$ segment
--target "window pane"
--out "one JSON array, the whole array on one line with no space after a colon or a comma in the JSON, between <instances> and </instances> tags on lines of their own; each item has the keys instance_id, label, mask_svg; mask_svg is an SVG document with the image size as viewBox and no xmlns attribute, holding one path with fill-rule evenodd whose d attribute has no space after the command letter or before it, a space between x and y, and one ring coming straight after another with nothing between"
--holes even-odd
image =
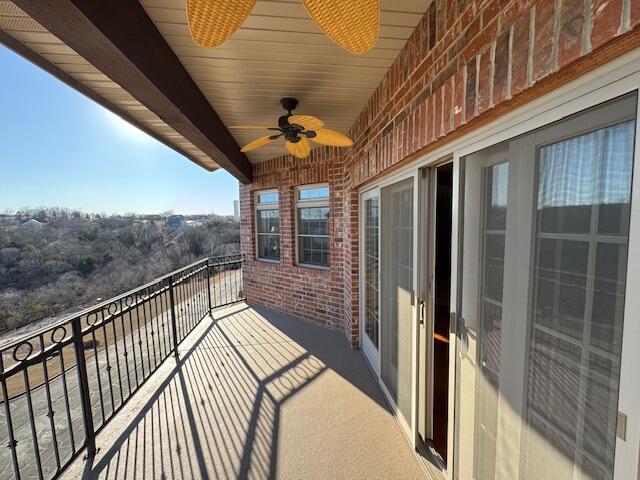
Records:
<instances>
[{"instance_id":1,"label":"window pane","mask_svg":"<svg viewBox=\"0 0 640 480\"><path fill-rule=\"evenodd\" d=\"M382 311L380 329L381 378L405 419L411 419L412 385L412 359L411 344L413 327L411 300L414 287L413 280L413 182L411 178L381 189L382 225L382 246L381 305Z\"/></svg>"},{"instance_id":2,"label":"window pane","mask_svg":"<svg viewBox=\"0 0 640 480\"><path fill-rule=\"evenodd\" d=\"M485 212L483 230L483 246L484 250L481 267L483 273L481 285L481 293L482 301L480 313L478 363L481 375L476 392L476 417L475 437L476 451L474 457L474 471L476 480L495 479L496 440L498 429L498 398L502 329L502 310L508 182L509 162L504 162L499 164L487 167L484 171L484 196Z\"/></svg>"},{"instance_id":3,"label":"window pane","mask_svg":"<svg viewBox=\"0 0 640 480\"><path fill-rule=\"evenodd\" d=\"M279 235L272 235L258 234L258 258L262 259L279 260L280 258L280 240Z\"/></svg>"},{"instance_id":4,"label":"window pane","mask_svg":"<svg viewBox=\"0 0 640 480\"><path fill-rule=\"evenodd\" d=\"M299 208L298 213L299 217L298 232L301 235L328 235L328 227L329 207L312 207L310 208Z\"/></svg>"},{"instance_id":5,"label":"window pane","mask_svg":"<svg viewBox=\"0 0 640 480\"><path fill-rule=\"evenodd\" d=\"M298 192L298 200L311 200L324 199L329 198L329 186L322 186L324 187L301 188Z\"/></svg>"},{"instance_id":6,"label":"window pane","mask_svg":"<svg viewBox=\"0 0 640 480\"><path fill-rule=\"evenodd\" d=\"M264 193L259 193L258 196L258 203L277 203L279 200L279 196L278 192L268 192Z\"/></svg>"},{"instance_id":7,"label":"window pane","mask_svg":"<svg viewBox=\"0 0 640 480\"><path fill-rule=\"evenodd\" d=\"M486 173L486 183L485 187L486 193L486 206L485 221L487 230L504 230L506 223L507 193L508 177L508 163L504 162L487 168Z\"/></svg>"},{"instance_id":8,"label":"window pane","mask_svg":"<svg viewBox=\"0 0 640 480\"><path fill-rule=\"evenodd\" d=\"M483 296L487 299L493 300L498 303L502 303L505 240L505 233L492 234L485 234L484 271Z\"/></svg>"},{"instance_id":9,"label":"window pane","mask_svg":"<svg viewBox=\"0 0 640 480\"><path fill-rule=\"evenodd\" d=\"M613 478L614 450L621 349L624 295L625 291L631 179L635 122L627 122L550 145L540 149L538 167L538 205L535 244L533 315L529 337L525 419L529 428L522 449L524 456L524 475L528 478ZM549 453L554 449L570 461L549 462Z\"/></svg>"},{"instance_id":10,"label":"window pane","mask_svg":"<svg viewBox=\"0 0 640 480\"><path fill-rule=\"evenodd\" d=\"M257 225L258 233L273 233L271 234L279 233L279 210L275 209L276 210L257 210Z\"/></svg>"},{"instance_id":11,"label":"window pane","mask_svg":"<svg viewBox=\"0 0 640 480\"><path fill-rule=\"evenodd\" d=\"M544 147L540 150L538 210L540 217L539 232L588 233L591 227L592 208L600 205L599 228L601 233L612 233L625 234L624 229L628 222L623 221L627 214L622 210L627 209L631 186L631 172L634 136L634 122L628 122L610 127Z\"/></svg>"},{"instance_id":12,"label":"window pane","mask_svg":"<svg viewBox=\"0 0 640 480\"><path fill-rule=\"evenodd\" d=\"M365 201L365 296L365 332L376 347L378 346L378 274L379 262L378 249L379 221L379 198L372 198Z\"/></svg>"},{"instance_id":13,"label":"window pane","mask_svg":"<svg viewBox=\"0 0 640 480\"><path fill-rule=\"evenodd\" d=\"M323 266L329 266L329 237L305 237L301 236L299 239L299 262L305 264Z\"/></svg>"}]
</instances>

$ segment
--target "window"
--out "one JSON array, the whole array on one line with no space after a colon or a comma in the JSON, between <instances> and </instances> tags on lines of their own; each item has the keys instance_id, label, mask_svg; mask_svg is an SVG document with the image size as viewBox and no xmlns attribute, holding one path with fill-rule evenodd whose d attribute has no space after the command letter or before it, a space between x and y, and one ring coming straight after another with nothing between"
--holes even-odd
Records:
<instances>
[{"instance_id":1,"label":"window","mask_svg":"<svg viewBox=\"0 0 640 480\"><path fill-rule=\"evenodd\" d=\"M539 150L536 217L534 244L533 308L528 341L528 376L526 380L525 417L530 427L526 445L525 468L537 478L544 458L537 446L541 444L553 446L573 461L565 478L579 471L587 478L613 478L615 449L628 242L630 216L635 120L630 120L544 146Z\"/></svg>"},{"instance_id":2,"label":"window","mask_svg":"<svg viewBox=\"0 0 640 480\"><path fill-rule=\"evenodd\" d=\"M365 267L365 285L364 289L365 299L364 305L365 309L365 331L371 341L377 350L378 346L379 294L378 279L379 281L379 196L365 199L364 253Z\"/></svg>"},{"instance_id":3,"label":"window","mask_svg":"<svg viewBox=\"0 0 640 480\"><path fill-rule=\"evenodd\" d=\"M256 193L256 208L257 258L261 260L276 261L280 261L280 240L279 207L279 193L275 191L265 191Z\"/></svg>"},{"instance_id":4,"label":"window","mask_svg":"<svg viewBox=\"0 0 640 480\"><path fill-rule=\"evenodd\" d=\"M329 186L317 186L300 187L297 191L297 242L298 264L323 267L329 267L329 232L328 228L329 208Z\"/></svg>"}]
</instances>

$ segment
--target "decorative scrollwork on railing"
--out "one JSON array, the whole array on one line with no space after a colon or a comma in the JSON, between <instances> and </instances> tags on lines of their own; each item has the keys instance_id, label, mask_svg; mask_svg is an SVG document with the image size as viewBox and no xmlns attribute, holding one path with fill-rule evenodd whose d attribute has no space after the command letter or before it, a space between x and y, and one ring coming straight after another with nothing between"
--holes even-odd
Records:
<instances>
[{"instance_id":1,"label":"decorative scrollwork on railing","mask_svg":"<svg viewBox=\"0 0 640 480\"><path fill-rule=\"evenodd\" d=\"M95 448L95 435L171 354L177 355L177 345L215 308L242 300L242 254L224 257L206 259L170 273L147 284L77 313L70 317L43 328L0 348L0 407L3 411L8 444L16 477L56 478L86 448L91 454ZM17 429L30 432L35 461L26 463L17 461ZM84 428L84 437L77 436L78 421ZM55 458L57 462L42 464L42 458ZM73 411L82 408L81 420ZM46 442L37 442L40 437L50 439Z\"/></svg>"}]
</instances>

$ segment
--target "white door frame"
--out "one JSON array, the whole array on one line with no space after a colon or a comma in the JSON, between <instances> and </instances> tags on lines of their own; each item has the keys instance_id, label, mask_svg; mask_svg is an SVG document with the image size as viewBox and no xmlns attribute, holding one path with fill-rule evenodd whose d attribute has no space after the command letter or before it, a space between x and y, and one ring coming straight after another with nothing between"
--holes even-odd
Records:
<instances>
[{"instance_id":1,"label":"white door frame","mask_svg":"<svg viewBox=\"0 0 640 480\"><path fill-rule=\"evenodd\" d=\"M363 216L365 199L377 195L381 198L381 189L407 179L413 179L413 255L414 263L413 268L412 321L412 339L411 343L412 353L411 382L414 387L414 395L412 395L411 418L405 419L399 411L397 406L381 377L380 348L378 348L378 360L377 365L373 365L368 356L364 355L365 359L373 372L390 408L401 426L411 445L415 448L417 440L417 399L415 394L417 390L415 386L417 381L417 344L418 340L417 331L417 310L415 305L417 278L416 262L418 233L416 226L418 222L418 176L416 171L410 170L391 175L377 183L359 192L359 202L358 206L359 216L359 268L363 272L364 258L364 227ZM362 346L364 327L364 277L362 274L359 279L359 324L360 342ZM379 219L379 225L382 225L383 210L380 202ZM379 230L379 248L381 244L382 230ZM381 343L380 337L381 332L379 329L379 346ZM379 309L379 315L383 312ZM381 273L379 268L379 279Z\"/></svg>"},{"instance_id":2,"label":"white door frame","mask_svg":"<svg viewBox=\"0 0 640 480\"><path fill-rule=\"evenodd\" d=\"M406 166L371 184L361 188L359 198L360 202L364 192L413 175L418 188L418 169L435 163L444 156L452 154L454 167L453 186L453 199L451 301L451 311L459 312L459 272L461 252L459 242L462 228L460 224L462 202L460 197L464 174L460 159L467 155L552 123L573 114L633 91L640 91L640 49L636 49L506 114L494 121L436 149ZM640 344L640 320L634 321L632 313L640 312L640 295L632 294L640 290L640 114L636 122L636 136L632 188L627 277L627 290L625 298L625 319L622 350L619 402L619 410L627 415L626 428L626 440L616 439L615 479L620 480L637 477L640 454L640 380L636 365L640 364L640 348L633 348ZM452 357L450 362L449 421L448 469L446 475L448 479L453 480L453 440L455 416L455 376L456 324L452 322L450 341ZM417 248L418 220L417 196L414 192L414 227L414 285L417 286L418 260ZM416 409L414 404L412 419L412 447L416 442ZM414 340L414 364L417 348L417 333ZM414 381L416 396L419 389Z\"/></svg>"}]
</instances>

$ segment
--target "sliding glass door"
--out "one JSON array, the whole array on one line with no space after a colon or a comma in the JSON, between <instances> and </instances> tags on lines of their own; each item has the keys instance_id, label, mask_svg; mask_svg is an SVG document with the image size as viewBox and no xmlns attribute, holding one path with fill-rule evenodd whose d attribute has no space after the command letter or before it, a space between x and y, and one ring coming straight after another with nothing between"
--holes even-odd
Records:
<instances>
[{"instance_id":1,"label":"sliding glass door","mask_svg":"<svg viewBox=\"0 0 640 480\"><path fill-rule=\"evenodd\" d=\"M363 193L360 198L361 266L361 329L360 344L366 359L379 379L387 398L394 408L400 422L407 434L411 435L415 388L413 384L415 327L414 316L414 176L399 181L389 182Z\"/></svg>"},{"instance_id":2,"label":"sliding glass door","mask_svg":"<svg viewBox=\"0 0 640 480\"><path fill-rule=\"evenodd\" d=\"M625 299L635 125L636 96L626 96L557 123L464 158L464 208L461 274L461 315L457 327L455 450L454 478L465 479L613 479Z\"/></svg>"}]
</instances>

